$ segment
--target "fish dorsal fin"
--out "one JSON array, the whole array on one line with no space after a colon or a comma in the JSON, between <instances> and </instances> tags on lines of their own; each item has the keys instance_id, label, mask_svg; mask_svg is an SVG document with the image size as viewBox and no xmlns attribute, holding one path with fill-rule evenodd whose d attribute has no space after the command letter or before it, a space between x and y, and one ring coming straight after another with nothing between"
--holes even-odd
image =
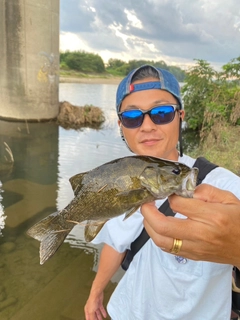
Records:
<instances>
[{"instance_id":1,"label":"fish dorsal fin","mask_svg":"<svg viewBox=\"0 0 240 320\"><path fill-rule=\"evenodd\" d=\"M93 240L97 235L103 227L104 225L108 220L109 219L102 221L88 221L88 223L86 225L84 230L84 234L86 242L89 242Z\"/></svg>"},{"instance_id":2,"label":"fish dorsal fin","mask_svg":"<svg viewBox=\"0 0 240 320\"><path fill-rule=\"evenodd\" d=\"M71 185L75 195L76 196L79 191L80 190L82 186L82 182L83 178L86 174L88 172L83 172L85 173L80 173L73 176L69 179Z\"/></svg>"}]
</instances>

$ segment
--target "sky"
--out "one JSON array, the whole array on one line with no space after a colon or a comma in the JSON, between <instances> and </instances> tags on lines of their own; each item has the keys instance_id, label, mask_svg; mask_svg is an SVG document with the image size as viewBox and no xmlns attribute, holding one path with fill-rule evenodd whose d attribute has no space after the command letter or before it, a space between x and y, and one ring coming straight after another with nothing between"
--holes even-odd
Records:
<instances>
[{"instance_id":1,"label":"sky","mask_svg":"<svg viewBox=\"0 0 240 320\"><path fill-rule=\"evenodd\" d=\"M240 56L240 0L109 0L60 0L60 51L69 51L79 50L99 54L105 63L111 58L127 61L134 59L141 60L165 61L168 65L174 65L185 68L194 63L194 59L200 59L207 60L213 67L218 68L227 63L232 59Z\"/></svg>"}]
</instances>

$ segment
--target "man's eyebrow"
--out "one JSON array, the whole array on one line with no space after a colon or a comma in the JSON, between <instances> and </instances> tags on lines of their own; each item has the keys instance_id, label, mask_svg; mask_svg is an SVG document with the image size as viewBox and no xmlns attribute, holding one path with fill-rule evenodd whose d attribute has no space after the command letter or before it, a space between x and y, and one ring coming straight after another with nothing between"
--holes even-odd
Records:
<instances>
[{"instance_id":1,"label":"man's eyebrow","mask_svg":"<svg viewBox=\"0 0 240 320\"><path fill-rule=\"evenodd\" d=\"M127 105L125 109L126 110L139 109L140 109L140 107L136 105Z\"/></svg>"},{"instance_id":2,"label":"man's eyebrow","mask_svg":"<svg viewBox=\"0 0 240 320\"><path fill-rule=\"evenodd\" d=\"M169 102L171 101L163 99L161 100L157 100L152 103L155 104L164 104L162 103L167 104L165 103L170 104L176 104L173 102Z\"/></svg>"},{"instance_id":3,"label":"man's eyebrow","mask_svg":"<svg viewBox=\"0 0 240 320\"><path fill-rule=\"evenodd\" d=\"M171 102L167 100L163 99L162 100L158 100L151 102L152 105L165 104L175 104L175 102ZM132 104L131 105L127 105L125 109L125 110L140 109L141 109L140 106L139 106Z\"/></svg>"}]
</instances>

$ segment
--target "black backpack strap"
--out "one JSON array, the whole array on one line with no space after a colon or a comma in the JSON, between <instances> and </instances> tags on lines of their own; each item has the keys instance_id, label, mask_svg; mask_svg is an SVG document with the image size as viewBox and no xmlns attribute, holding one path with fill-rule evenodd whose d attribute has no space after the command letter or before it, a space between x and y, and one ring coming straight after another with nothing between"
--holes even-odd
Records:
<instances>
[{"instance_id":1,"label":"black backpack strap","mask_svg":"<svg viewBox=\"0 0 240 320\"><path fill-rule=\"evenodd\" d=\"M131 243L130 247L131 248L126 251L126 254L121 264L122 268L125 270L127 270L136 253L139 251L148 240L149 236L146 231L144 227L140 235ZM197 185L201 184L203 180L209 172L216 168L218 166L214 164L213 164L203 157L198 157L200 158L197 158L193 166L193 167L197 167L199 170L197 182ZM168 198L159 208L158 210L167 216L174 216L175 214L171 209L169 205Z\"/></svg>"},{"instance_id":2,"label":"black backpack strap","mask_svg":"<svg viewBox=\"0 0 240 320\"><path fill-rule=\"evenodd\" d=\"M148 240L150 238L145 228L143 228L143 229L139 236L131 243L130 247L131 248L126 251L126 254L121 264L122 268L126 271L128 268L135 255L142 247ZM175 214L171 209L169 205L168 199L157 209L166 215L167 216L174 216Z\"/></svg>"},{"instance_id":3,"label":"black backpack strap","mask_svg":"<svg viewBox=\"0 0 240 320\"><path fill-rule=\"evenodd\" d=\"M199 170L197 181L197 185L201 184L204 179L208 173L217 167L219 167L218 166L212 163L203 157L198 157L200 158L197 158L193 166L193 167L197 167Z\"/></svg>"},{"instance_id":4,"label":"black backpack strap","mask_svg":"<svg viewBox=\"0 0 240 320\"><path fill-rule=\"evenodd\" d=\"M234 267L233 270L233 275L232 282L233 280L232 287L232 312L234 312L238 315L240 315L240 272L238 268L236 267Z\"/></svg>"}]
</instances>

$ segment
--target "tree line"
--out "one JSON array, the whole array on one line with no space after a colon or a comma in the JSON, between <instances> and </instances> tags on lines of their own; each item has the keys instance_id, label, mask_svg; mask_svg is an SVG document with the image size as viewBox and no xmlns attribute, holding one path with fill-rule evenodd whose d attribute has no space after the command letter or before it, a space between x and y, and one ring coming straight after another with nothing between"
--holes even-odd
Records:
<instances>
[{"instance_id":1,"label":"tree line","mask_svg":"<svg viewBox=\"0 0 240 320\"><path fill-rule=\"evenodd\" d=\"M179 82L183 82L185 78L185 71L178 67L174 66L169 66L162 60L158 61L144 60L131 60L127 62L123 61L119 59L109 59L107 64L105 65L101 57L97 54L84 52L85 51L77 51L69 52L71 51L60 52L60 68L67 70L73 70L84 73L98 73L102 74L107 73L116 76L124 77L133 69L137 68L144 64L150 64L156 67L168 70L175 75Z\"/></svg>"}]
</instances>

